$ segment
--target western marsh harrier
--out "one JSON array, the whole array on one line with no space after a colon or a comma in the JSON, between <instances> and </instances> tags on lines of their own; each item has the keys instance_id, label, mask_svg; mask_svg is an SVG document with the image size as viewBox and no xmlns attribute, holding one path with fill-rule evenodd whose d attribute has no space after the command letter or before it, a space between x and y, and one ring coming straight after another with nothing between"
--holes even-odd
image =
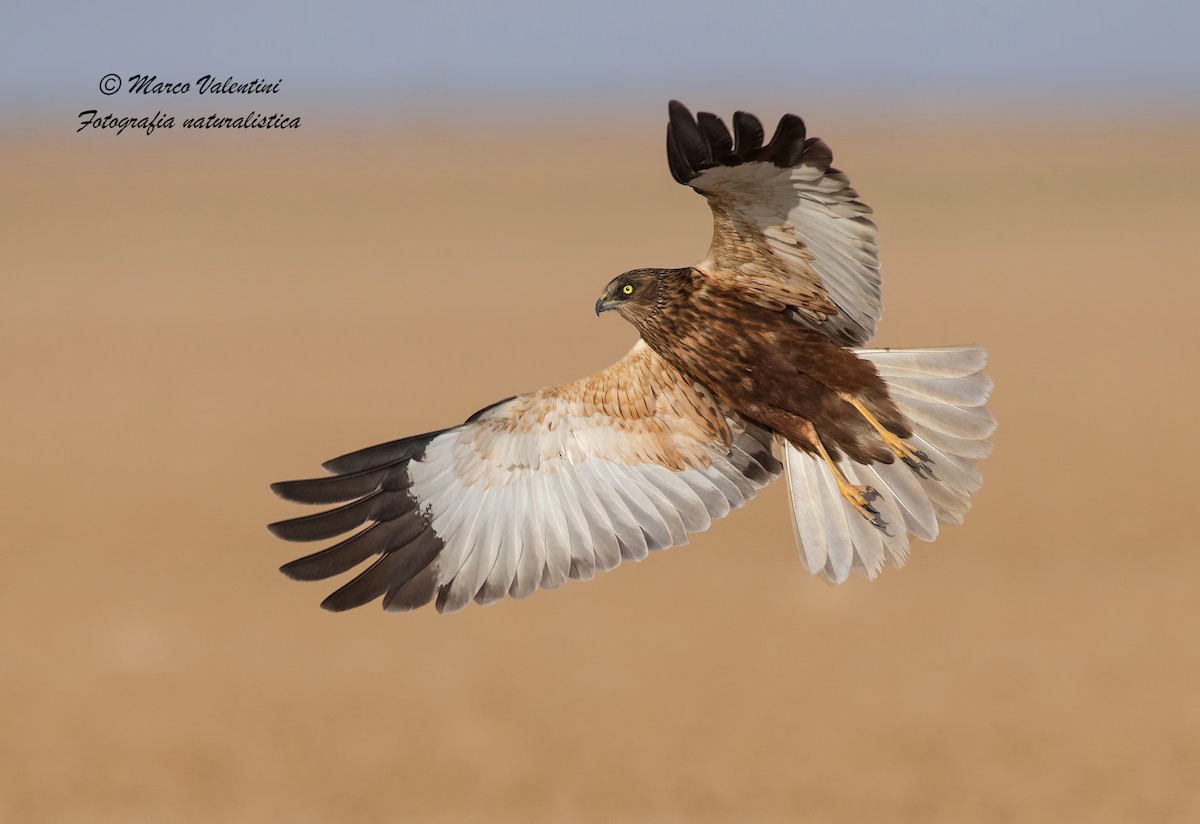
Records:
<instances>
[{"instance_id":1,"label":"western marsh harrier","mask_svg":"<svg viewBox=\"0 0 1200 824\"><path fill-rule=\"evenodd\" d=\"M681 543L752 498L760 488L786 472L797 540L807 569L841 583L855 569L869 578L909 557L909 535L933 541L941 523L960 524L981 478L973 462L988 454L995 421L984 405L993 384L982 372L987 351L977 346L906 349L865 349L882 314L875 226L823 141L808 137L802 119L785 114L768 143L757 117L737 111L731 134L720 118L669 103L667 156L673 177L706 197L714 215L714 235L707 257L692 267L627 271L604 286L595 312L614 311L637 328L641 338L620 361L591 377L503 400L471 416L465 424L356 451L324 463L329 477L273 484L273 491L294 502L341 506L270 525L286 541L314 541L348 535L335 545L282 567L295 580L325 579L376 560L322 602L325 609L346 610L382 597L385 610L404 611L435 601L440 612L532 594Z\"/></svg>"}]
</instances>

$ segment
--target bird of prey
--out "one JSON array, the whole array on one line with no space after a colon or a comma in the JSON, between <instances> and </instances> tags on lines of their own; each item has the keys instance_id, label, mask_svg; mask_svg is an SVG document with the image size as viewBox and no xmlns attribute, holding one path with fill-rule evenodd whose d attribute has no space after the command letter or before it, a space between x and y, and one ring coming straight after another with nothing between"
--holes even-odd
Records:
<instances>
[{"instance_id":1,"label":"bird of prey","mask_svg":"<svg viewBox=\"0 0 1200 824\"><path fill-rule=\"evenodd\" d=\"M989 454L995 421L985 404L993 384L983 373L987 351L978 346L901 349L865 349L882 314L875 224L845 174L833 168L831 150L794 115L784 115L768 143L759 119L739 110L729 130L719 117L668 103L667 154L673 178L704 196L712 209L715 232L706 258L690 267L633 269L608 282L595 305L596 314L613 311L635 326L641 337L624 358L592 376L496 402L456 426L351 452L324 463L328 477L276 483L272 490L289 501L338 507L272 524L271 532L288 541L316 541L343 536L339 543L281 567L294 580L326 579L375 560L321 603L337 612L378 600L389 611L406 611L434 601L439 612L531 595L679 544L751 499L761 487L786 473L796 538L806 568L841 583L854 571L873 579L885 565L903 566L909 554L909 536L933 541L941 524L960 524L981 478L973 462Z\"/></svg>"}]
</instances>

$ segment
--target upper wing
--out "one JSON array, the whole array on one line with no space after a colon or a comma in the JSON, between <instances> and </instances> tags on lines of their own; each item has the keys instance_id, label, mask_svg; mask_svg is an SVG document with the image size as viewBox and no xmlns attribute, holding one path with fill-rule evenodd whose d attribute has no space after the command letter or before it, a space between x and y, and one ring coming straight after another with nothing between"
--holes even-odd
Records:
<instances>
[{"instance_id":1,"label":"upper wing","mask_svg":"<svg viewBox=\"0 0 1200 824\"><path fill-rule=\"evenodd\" d=\"M731 282L744 291L750 299L773 308L795 310L797 317L843 345L862 345L870 339L881 316L880 279L875 224L866 217L872 210L859 201L845 174L831 167L832 153L822 140L807 137L802 119L784 114L771 141L763 147L763 126L752 114L735 112L732 137L721 119L704 111L695 119L679 101L670 101L667 140L668 158L673 178L706 196L714 214L714 235L708 257L694 267L711 276Z\"/></svg>"},{"instance_id":2,"label":"upper wing","mask_svg":"<svg viewBox=\"0 0 1200 824\"><path fill-rule=\"evenodd\" d=\"M640 560L651 550L687 543L687 533L702 531L780 474L781 464L772 456L770 433L727 416L705 390L685 379L640 340L621 361L589 378L502 401L474 415L462 426L372 447L326 462L331 477L274 484L272 489L289 500L317 504L353 501L336 509L271 525L272 533L291 541L323 540L371 524L332 547L287 564L281 569L292 578L314 580L340 574L378 554L378 560L322 602L330 610L346 610L383 596L384 609L400 611L424 605L435 598L438 611L458 610L473 600L486 605L508 594L524 598L540 587L557 587L569 578L587 580L627 559Z\"/></svg>"}]
</instances>

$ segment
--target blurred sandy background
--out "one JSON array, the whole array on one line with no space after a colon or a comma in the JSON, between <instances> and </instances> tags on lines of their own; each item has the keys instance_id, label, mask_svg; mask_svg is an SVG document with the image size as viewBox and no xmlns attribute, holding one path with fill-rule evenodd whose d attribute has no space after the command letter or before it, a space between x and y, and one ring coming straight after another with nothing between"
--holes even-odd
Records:
<instances>
[{"instance_id":1,"label":"blurred sandy background","mask_svg":"<svg viewBox=\"0 0 1200 824\"><path fill-rule=\"evenodd\" d=\"M502 396L592 372L626 351L634 330L591 311L597 287L628 267L684 264L702 257L710 230L705 203L667 175L660 118L610 117L480 131L445 118L341 137L313 129L293 134L15 137L0 146L4 261L0 307L3 575L0 580L0 819L8 821L933 821L1200 821L1200 548L1197 541L1196 222L1200 190L1200 121L1166 117L874 119L861 113L808 119L877 213L885 262L884 344L988 343L1001 429L968 523L916 548L909 568L835 589L803 573L780 486L685 546L584 583L442 618L431 610L395 617L372 607L334 616L316 608L330 586L290 583L275 568L305 549L271 539L264 524L302 511L271 496L268 482L313 474L322 460L354 448L449 424Z\"/></svg>"}]
</instances>

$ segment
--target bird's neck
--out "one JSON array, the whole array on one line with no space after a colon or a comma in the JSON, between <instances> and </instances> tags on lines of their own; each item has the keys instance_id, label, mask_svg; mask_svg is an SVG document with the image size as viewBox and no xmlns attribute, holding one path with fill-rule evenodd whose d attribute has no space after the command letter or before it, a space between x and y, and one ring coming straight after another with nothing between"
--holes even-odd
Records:
<instances>
[{"instance_id":1,"label":"bird's neck","mask_svg":"<svg viewBox=\"0 0 1200 824\"><path fill-rule=\"evenodd\" d=\"M680 312L687 313L692 304L692 297L699 285L699 275L691 267L680 269L664 269L657 274L657 291L655 304L647 310L630 319L646 342L661 354L672 346L677 331L674 320Z\"/></svg>"}]
</instances>

